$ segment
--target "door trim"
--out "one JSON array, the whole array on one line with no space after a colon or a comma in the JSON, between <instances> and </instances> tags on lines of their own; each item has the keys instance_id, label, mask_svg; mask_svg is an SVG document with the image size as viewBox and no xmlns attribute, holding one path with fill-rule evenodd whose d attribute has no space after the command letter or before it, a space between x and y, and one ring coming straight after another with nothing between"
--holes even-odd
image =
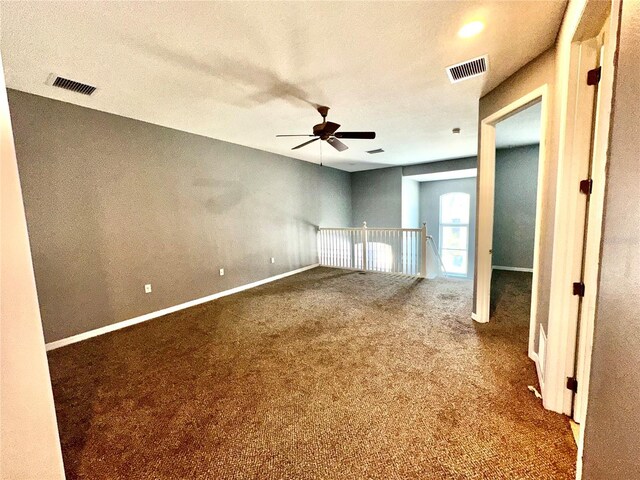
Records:
<instances>
[{"instance_id":1,"label":"door trim","mask_svg":"<svg viewBox=\"0 0 640 480\"><path fill-rule=\"evenodd\" d=\"M544 84L481 121L481 138L480 142L481 162L478 166L478 207L477 230L477 290L475 310L471 318L480 323L488 323L490 315L490 294L492 265L490 249L492 250L495 168L495 157L496 153L495 136L496 124L538 102L541 103L540 141L537 183L533 270L528 354L531 359L535 360L534 344L539 286L541 228L544 200L542 184L547 168L549 86Z\"/></svg>"}]
</instances>

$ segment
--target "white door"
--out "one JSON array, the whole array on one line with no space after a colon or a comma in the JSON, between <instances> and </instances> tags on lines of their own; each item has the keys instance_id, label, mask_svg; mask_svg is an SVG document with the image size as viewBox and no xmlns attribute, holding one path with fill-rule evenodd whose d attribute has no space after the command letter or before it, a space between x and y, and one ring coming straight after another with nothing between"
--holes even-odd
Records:
<instances>
[{"instance_id":1,"label":"white door","mask_svg":"<svg viewBox=\"0 0 640 480\"><path fill-rule=\"evenodd\" d=\"M583 422L586 411L586 401L588 389L596 300L599 269L599 252L601 240L602 217L604 193L607 139L609 126L608 117L610 109L610 99L602 99L603 90L598 88L599 82L594 87L595 101L592 128L589 173L589 193L585 194L586 210L583 256L583 263L581 281L584 286L584 295L580 301L577 341L575 377L577 384L577 391L574 397L572 416L577 423ZM602 76L602 61L605 56L605 46L608 41L608 18L595 42L597 53L597 66ZM605 74L609 75L613 73L609 69Z\"/></svg>"}]
</instances>

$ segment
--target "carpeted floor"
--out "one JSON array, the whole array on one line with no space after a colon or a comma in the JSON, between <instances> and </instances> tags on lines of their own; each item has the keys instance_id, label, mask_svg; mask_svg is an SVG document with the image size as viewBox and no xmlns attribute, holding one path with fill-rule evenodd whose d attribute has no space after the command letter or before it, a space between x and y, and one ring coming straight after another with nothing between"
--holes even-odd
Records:
<instances>
[{"instance_id":1,"label":"carpeted floor","mask_svg":"<svg viewBox=\"0 0 640 480\"><path fill-rule=\"evenodd\" d=\"M69 479L555 479L573 478L576 450L567 418L544 410L526 386L537 382L534 367L526 357L528 322L527 280L510 274L516 281L496 281L494 322L480 326L470 320L472 282L453 279L422 281L409 278L319 268L261 287L50 352L49 358L67 475Z\"/></svg>"}]
</instances>

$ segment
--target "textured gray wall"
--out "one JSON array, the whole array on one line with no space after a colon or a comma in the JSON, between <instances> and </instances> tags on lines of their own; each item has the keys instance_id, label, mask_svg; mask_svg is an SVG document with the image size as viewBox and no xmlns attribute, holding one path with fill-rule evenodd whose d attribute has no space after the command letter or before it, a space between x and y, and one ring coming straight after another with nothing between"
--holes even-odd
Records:
<instances>
[{"instance_id":1,"label":"textured gray wall","mask_svg":"<svg viewBox=\"0 0 640 480\"><path fill-rule=\"evenodd\" d=\"M369 227L383 227L400 228L402 220L402 167L387 168L351 173L352 206L352 226L361 226L364 220Z\"/></svg>"},{"instance_id":2,"label":"textured gray wall","mask_svg":"<svg viewBox=\"0 0 640 480\"><path fill-rule=\"evenodd\" d=\"M533 258L535 231L537 176L539 157L539 145L528 146L506 149L500 149L496 151L494 217L492 253L492 265L499 266L533 268Z\"/></svg>"},{"instance_id":3,"label":"textured gray wall","mask_svg":"<svg viewBox=\"0 0 640 480\"><path fill-rule=\"evenodd\" d=\"M473 277L475 253L476 209L476 178L463 178L465 179L445 180L439 181L421 182L420 187L420 215L421 223L426 221L428 234L432 235L434 239L436 247L439 245L439 209L440 195L452 192L463 192L470 195L470 214L469 237L469 261L468 277Z\"/></svg>"},{"instance_id":4,"label":"textured gray wall","mask_svg":"<svg viewBox=\"0 0 640 480\"><path fill-rule=\"evenodd\" d=\"M600 280L594 338L583 462L583 476L584 480L640 479L640 225L640 158L637 151L640 141L638 89L637 75L640 62L640 2L624 1L622 7L620 39L614 95L614 102L605 203Z\"/></svg>"},{"instance_id":5,"label":"textured gray wall","mask_svg":"<svg viewBox=\"0 0 640 480\"><path fill-rule=\"evenodd\" d=\"M9 97L45 337L49 342L198 298L317 262L316 231L317 225L346 226L350 221L350 177L348 173L256 150L11 90ZM153 293L144 294L144 283L152 283ZM226 272L222 278L217 270L223 267Z\"/></svg>"}]
</instances>

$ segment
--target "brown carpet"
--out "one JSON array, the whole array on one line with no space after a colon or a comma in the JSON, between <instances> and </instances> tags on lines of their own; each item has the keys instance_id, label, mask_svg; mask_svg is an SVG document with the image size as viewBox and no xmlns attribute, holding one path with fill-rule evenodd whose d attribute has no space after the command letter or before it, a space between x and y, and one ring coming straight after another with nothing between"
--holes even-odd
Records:
<instances>
[{"instance_id":1,"label":"brown carpet","mask_svg":"<svg viewBox=\"0 0 640 480\"><path fill-rule=\"evenodd\" d=\"M109 479L549 479L573 478L576 450L567 418L544 410L526 386L537 382L534 367L526 357L528 294L526 281L503 282L492 324L478 325L470 320L472 282L448 279L424 281L381 274L361 274L319 267L302 274L51 352L49 356L66 469L68 478Z\"/></svg>"}]
</instances>

